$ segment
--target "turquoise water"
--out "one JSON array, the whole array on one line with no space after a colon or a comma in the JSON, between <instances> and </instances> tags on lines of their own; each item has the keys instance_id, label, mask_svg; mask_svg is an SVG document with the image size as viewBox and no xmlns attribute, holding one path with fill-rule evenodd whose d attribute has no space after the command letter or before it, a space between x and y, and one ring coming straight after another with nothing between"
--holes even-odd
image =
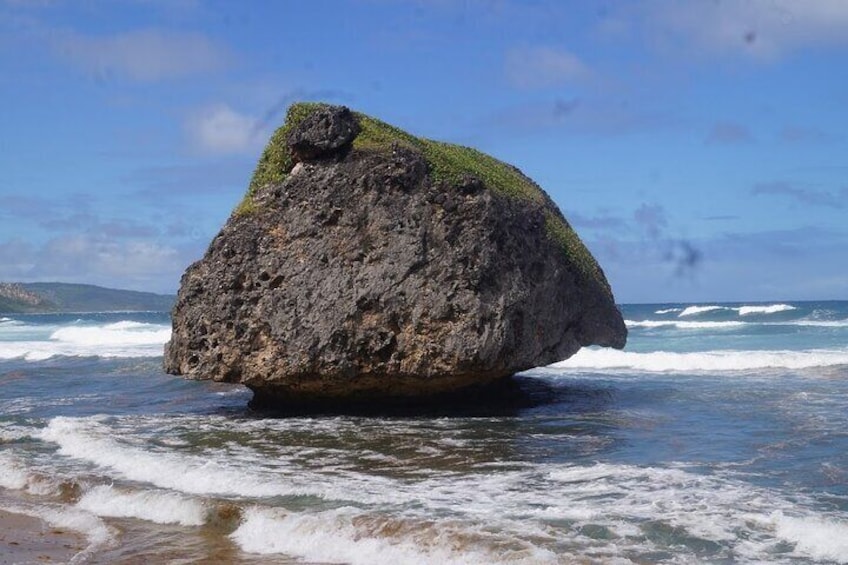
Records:
<instances>
[{"instance_id":1,"label":"turquoise water","mask_svg":"<svg viewBox=\"0 0 848 565\"><path fill-rule=\"evenodd\" d=\"M27 513L87 536L88 548L75 559L80 562L107 563L135 558L156 562L359 563L848 563L848 302L790 303L624 305L631 337L624 352L587 348L567 361L518 376L507 400L494 406L400 417L358 416L279 417L248 410L249 391L237 386L187 381L161 373L161 348L170 333L167 313L80 314L65 316L0 316L0 509Z\"/></svg>"}]
</instances>

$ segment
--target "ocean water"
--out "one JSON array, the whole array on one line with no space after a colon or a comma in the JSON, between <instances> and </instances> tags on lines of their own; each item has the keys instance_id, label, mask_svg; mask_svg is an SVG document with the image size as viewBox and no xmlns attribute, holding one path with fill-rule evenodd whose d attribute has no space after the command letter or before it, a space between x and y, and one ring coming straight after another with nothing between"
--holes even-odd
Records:
<instances>
[{"instance_id":1,"label":"ocean water","mask_svg":"<svg viewBox=\"0 0 848 565\"><path fill-rule=\"evenodd\" d=\"M442 564L574 563L848 563L848 302L625 305L622 309L631 333L626 351L586 348L569 360L517 376L507 401L462 411L443 410L413 415L281 416L249 410L250 391L237 386L184 380L161 373L161 350L170 333L167 313L135 313L0 317L0 509L37 516L59 528L81 532L88 544L73 562Z\"/></svg>"}]
</instances>

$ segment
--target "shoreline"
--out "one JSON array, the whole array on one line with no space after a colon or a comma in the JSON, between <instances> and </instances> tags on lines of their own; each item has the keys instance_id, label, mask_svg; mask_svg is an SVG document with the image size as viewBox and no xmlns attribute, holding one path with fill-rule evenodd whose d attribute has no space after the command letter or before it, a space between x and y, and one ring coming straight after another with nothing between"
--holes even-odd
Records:
<instances>
[{"instance_id":1,"label":"shoreline","mask_svg":"<svg viewBox=\"0 0 848 565\"><path fill-rule=\"evenodd\" d=\"M40 519L31 516L0 510L0 545L3 549L0 555L0 565L16 565L34 563L68 563L79 553L85 550L87 543L85 537L73 531L55 527Z\"/></svg>"}]
</instances>

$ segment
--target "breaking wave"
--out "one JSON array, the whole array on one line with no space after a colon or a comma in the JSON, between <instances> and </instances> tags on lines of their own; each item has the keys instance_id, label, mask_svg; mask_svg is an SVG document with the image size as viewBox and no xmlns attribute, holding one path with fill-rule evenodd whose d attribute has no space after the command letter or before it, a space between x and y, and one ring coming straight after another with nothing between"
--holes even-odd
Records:
<instances>
[{"instance_id":1,"label":"breaking wave","mask_svg":"<svg viewBox=\"0 0 848 565\"><path fill-rule=\"evenodd\" d=\"M795 369L848 365L848 350L830 350L826 349L794 351L789 350L771 351L741 351L723 350L685 353L660 351L646 353L590 348L584 348L569 359L550 365L554 368L586 370L599 370L622 369L650 372L687 371L745 371L776 368Z\"/></svg>"},{"instance_id":2,"label":"breaking wave","mask_svg":"<svg viewBox=\"0 0 848 565\"><path fill-rule=\"evenodd\" d=\"M436 473L411 480L377 474L364 474L337 464L308 469L287 461L287 447L277 445L281 457L271 457L265 446L243 447L236 453L199 455L155 450L122 438L126 431L110 419L54 417L41 432L42 439L59 445L58 455L94 464L112 480L129 479L133 485L111 486L100 484L87 489L65 515L65 524L73 517L94 543L106 543L111 534L100 518L117 517L203 528L214 522L214 510L225 504L236 517L227 536L240 550L257 555L283 555L311 562L342 562L354 564L447 563L559 563L588 559L599 562L621 561L622 552L649 560L657 552L673 546L683 561L700 556L704 562L727 560L731 556L746 561L760 561L769 555L784 563L801 557L847 563L848 525L839 513L817 512L803 494L787 497L776 491L754 485L727 471L703 474L681 464L654 467L612 463L508 465L495 472L464 475ZM277 432L316 426L308 420L228 422L206 422L245 434L257 426ZM267 500L302 492L303 484L313 484L312 494L323 499L317 507L304 509L300 503L269 506ZM0 467L10 487L21 488L28 482L21 462L9 460ZM317 424L343 434L344 420L329 420ZM208 497L225 496L233 503L216 502ZM309 459L321 455L309 448Z\"/></svg>"},{"instance_id":3,"label":"breaking wave","mask_svg":"<svg viewBox=\"0 0 848 565\"><path fill-rule=\"evenodd\" d=\"M27 516L41 520L55 528L70 530L82 534L88 542L88 546L74 556L70 561L70 565L89 562L90 556L100 549L112 545L118 536L118 532L98 517L81 509L71 506L47 506L23 503L14 504L0 504L0 510L11 513Z\"/></svg>"},{"instance_id":4,"label":"breaking wave","mask_svg":"<svg viewBox=\"0 0 848 565\"><path fill-rule=\"evenodd\" d=\"M91 462L132 481L152 484L163 489L171 489L191 494L229 496L261 497L294 494L285 482L278 482L259 473L246 478L244 474L205 457L152 452L143 448L124 444L115 440L113 432L95 419L81 419L56 417L41 431L40 439L60 445L59 454Z\"/></svg>"},{"instance_id":5,"label":"breaking wave","mask_svg":"<svg viewBox=\"0 0 848 565\"><path fill-rule=\"evenodd\" d=\"M770 517L777 536L794 544L796 553L804 554L817 560L844 563L848 562L848 522L844 522L816 517L798 517L786 516L782 511L777 511Z\"/></svg>"},{"instance_id":6,"label":"breaking wave","mask_svg":"<svg viewBox=\"0 0 848 565\"><path fill-rule=\"evenodd\" d=\"M44 332L44 328L37 326L16 326L15 331L27 331L33 334L30 339L17 341L0 341L0 359L14 359L18 358L30 361L37 361L59 356L92 357L145 357L162 355L162 346L170 339L171 331L170 327L164 325L129 321L121 321L113 323L87 326L81 325L48 328L49 334L39 338L37 332Z\"/></svg>"},{"instance_id":7,"label":"breaking wave","mask_svg":"<svg viewBox=\"0 0 848 565\"><path fill-rule=\"evenodd\" d=\"M676 307L672 307L674 308L669 308L657 310L653 313L660 315L672 313L680 312L684 309Z\"/></svg>"},{"instance_id":8,"label":"breaking wave","mask_svg":"<svg viewBox=\"0 0 848 565\"><path fill-rule=\"evenodd\" d=\"M494 536L480 528L472 528L457 522L398 518L379 514L368 514L352 506L310 514L292 513L264 508L249 509L243 522L231 537L244 551L260 554L284 554L296 556L311 562L342 562L357 565L416 563L471 564L496 563L560 563L555 553L527 542L509 544L514 546L497 552L491 547Z\"/></svg>"},{"instance_id":9,"label":"breaking wave","mask_svg":"<svg viewBox=\"0 0 848 565\"><path fill-rule=\"evenodd\" d=\"M208 512L205 504L200 500L176 493L164 491L136 491L122 490L109 485L101 485L93 488L84 494L77 504L79 508L103 517L136 518L160 524L178 524L184 526L202 526L206 521Z\"/></svg>"},{"instance_id":10,"label":"breaking wave","mask_svg":"<svg viewBox=\"0 0 848 565\"><path fill-rule=\"evenodd\" d=\"M713 305L707 306L689 306L683 309L678 315L680 317L684 317L697 315L702 314L708 312L720 310L725 310L729 309L728 307Z\"/></svg>"},{"instance_id":11,"label":"breaking wave","mask_svg":"<svg viewBox=\"0 0 848 565\"><path fill-rule=\"evenodd\" d=\"M848 319L838 320L817 320L801 319L789 321L749 322L732 320L726 321L694 321L670 319L671 320L624 320L628 328L672 328L686 330L717 330L774 326L792 326L807 327L840 328L848 327Z\"/></svg>"},{"instance_id":12,"label":"breaking wave","mask_svg":"<svg viewBox=\"0 0 848 565\"><path fill-rule=\"evenodd\" d=\"M780 304L762 305L726 306L714 305L695 305L686 307L682 309L674 308L659 310L654 313L659 314L663 314L679 312L678 316L682 317L695 316L710 312L721 311L735 311L741 316L757 314L771 314L788 311L797 310L795 306L781 303Z\"/></svg>"},{"instance_id":13,"label":"breaking wave","mask_svg":"<svg viewBox=\"0 0 848 565\"><path fill-rule=\"evenodd\" d=\"M629 320L625 320L627 327L632 328L640 327L647 328L673 327L679 329L717 329L736 328L748 325L744 322L736 321L704 321L700 322L696 321L660 320L643 320L639 321Z\"/></svg>"},{"instance_id":14,"label":"breaking wave","mask_svg":"<svg viewBox=\"0 0 848 565\"><path fill-rule=\"evenodd\" d=\"M772 304L774 305L762 306L743 306L733 309L738 311L741 316L744 316L754 314L771 314L780 312L796 310L796 307L786 304Z\"/></svg>"}]
</instances>

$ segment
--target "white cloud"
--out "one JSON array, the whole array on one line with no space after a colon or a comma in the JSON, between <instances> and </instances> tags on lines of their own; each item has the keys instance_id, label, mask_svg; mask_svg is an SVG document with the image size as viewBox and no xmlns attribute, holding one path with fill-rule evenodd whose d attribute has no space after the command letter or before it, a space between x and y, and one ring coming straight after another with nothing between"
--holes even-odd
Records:
<instances>
[{"instance_id":1,"label":"white cloud","mask_svg":"<svg viewBox=\"0 0 848 565\"><path fill-rule=\"evenodd\" d=\"M87 274L92 275L136 278L140 277L145 278L155 273L171 272L182 266L176 249L150 241L141 240L119 241L106 237L99 237L80 234L60 237L49 241L41 250L38 257L39 270L48 271L57 276Z\"/></svg>"},{"instance_id":2,"label":"white cloud","mask_svg":"<svg viewBox=\"0 0 848 565\"><path fill-rule=\"evenodd\" d=\"M510 83L521 88L545 88L584 78L589 75L589 69L576 55L565 50L541 46L529 48L514 48L507 53L505 63L505 70L506 76Z\"/></svg>"},{"instance_id":3,"label":"white cloud","mask_svg":"<svg viewBox=\"0 0 848 565\"><path fill-rule=\"evenodd\" d=\"M217 45L203 34L190 32L179 32L155 29L142 29L112 35L98 36L88 36L73 32L61 34L54 41L54 47L59 54L81 68L107 81L117 76L140 82L152 82L211 72L224 68L230 64L232 57L229 51Z\"/></svg>"},{"instance_id":4,"label":"white cloud","mask_svg":"<svg viewBox=\"0 0 848 565\"><path fill-rule=\"evenodd\" d=\"M717 53L742 53L751 58L769 60L791 51L815 45L848 43L848 2L840 0L727 0L710 2L704 1L656 0L643 5L647 34L659 36L660 41L666 41L674 48L691 47L701 51Z\"/></svg>"},{"instance_id":5,"label":"white cloud","mask_svg":"<svg viewBox=\"0 0 848 565\"><path fill-rule=\"evenodd\" d=\"M142 239L116 240L105 236L82 234L68 234L36 245L19 239L0 241L0 281L55 281L97 284L109 287L172 292L186 266L202 254L202 245L197 241L186 247L176 247L168 243Z\"/></svg>"},{"instance_id":6,"label":"white cloud","mask_svg":"<svg viewBox=\"0 0 848 565\"><path fill-rule=\"evenodd\" d=\"M257 144L262 137L257 129L257 122L255 118L237 112L225 104L214 104L200 109L188 117L185 124L185 128L193 147L199 151L218 154L229 153L237 153L254 149Z\"/></svg>"}]
</instances>

